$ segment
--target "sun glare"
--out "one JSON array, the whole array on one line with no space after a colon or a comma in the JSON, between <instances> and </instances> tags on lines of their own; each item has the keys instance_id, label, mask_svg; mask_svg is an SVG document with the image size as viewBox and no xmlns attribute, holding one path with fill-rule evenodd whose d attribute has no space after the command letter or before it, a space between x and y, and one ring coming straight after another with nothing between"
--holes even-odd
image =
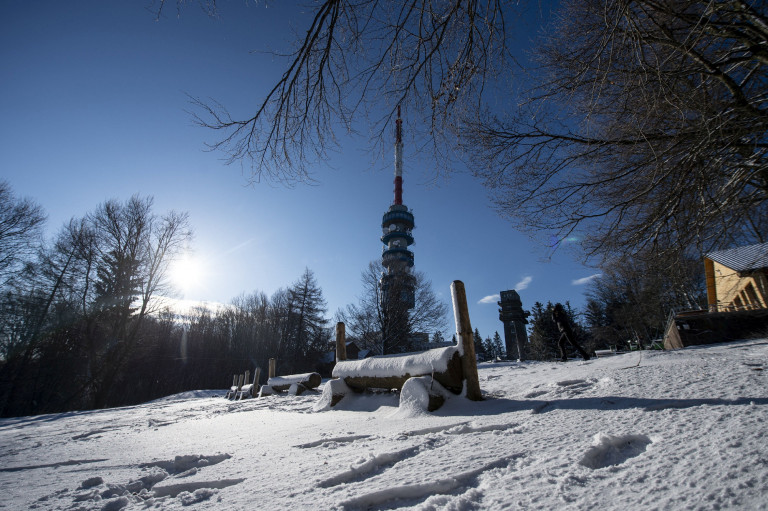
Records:
<instances>
[{"instance_id":1,"label":"sun glare","mask_svg":"<svg viewBox=\"0 0 768 511\"><path fill-rule=\"evenodd\" d=\"M172 263L170 270L170 278L173 285L183 292L187 292L200 284L202 278L203 272L201 263L197 260L187 255Z\"/></svg>"}]
</instances>

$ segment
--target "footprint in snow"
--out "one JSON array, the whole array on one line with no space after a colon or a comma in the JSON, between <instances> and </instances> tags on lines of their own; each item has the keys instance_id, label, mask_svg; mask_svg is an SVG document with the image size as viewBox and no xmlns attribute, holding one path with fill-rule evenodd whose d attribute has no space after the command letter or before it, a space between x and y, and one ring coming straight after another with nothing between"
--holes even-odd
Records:
<instances>
[{"instance_id":1,"label":"footprint in snow","mask_svg":"<svg viewBox=\"0 0 768 511\"><path fill-rule=\"evenodd\" d=\"M224 479L208 481L199 481L187 483L160 485L154 487L152 493L155 498L168 497L179 497L182 501L183 505L187 505L207 499L214 493L213 490L223 489L243 482L246 478L239 478L235 479Z\"/></svg>"},{"instance_id":2,"label":"footprint in snow","mask_svg":"<svg viewBox=\"0 0 768 511\"><path fill-rule=\"evenodd\" d=\"M202 468L208 466L215 465L231 458L230 454L219 454L215 455L188 455L176 456L174 460L162 461L158 461L142 464L139 468L148 468L157 467L163 469L169 474L175 475L184 473L190 470Z\"/></svg>"},{"instance_id":3,"label":"footprint in snow","mask_svg":"<svg viewBox=\"0 0 768 511\"><path fill-rule=\"evenodd\" d=\"M558 393L563 392L569 395L573 395L580 394L594 386L595 380L589 380L575 379L573 380L565 380L556 382L555 385Z\"/></svg>"},{"instance_id":4,"label":"footprint in snow","mask_svg":"<svg viewBox=\"0 0 768 511\"><path fill-rule=\"evenodd\" d=\"M420 503L437 495L454 495L468 491L476 492L480 479L488 472L513 470L517 459L524 456L520 454L514 454L488 462L484 465L468 471L452 475L446 478L405 485L394 485L382 490L357 495L350 499L339 503L338 507L344 510L351 510L377 508L396 508ZM474 493L476 501L481 494Z\"/></svg>"},{"instance_id":5,"label":"footprint in snow","mask_svg":"<svg viewBox=\"0 0 768 511\"><path fill-rule=\"evenodd\" d=\"M85 433L79 434L72 437L72 440L84 440L89 438L95 436L95 438L99 438L101 436L96 436L94 435L99 435L118 428L99 428L101 429L96 429L89 431Z\"/></svg>"},{"instance_id":6,"label":"footprint in snow","mask_svg":"<svg viewBox=\"0 0 768 511\"><path fill-rule=\"evenodd\" d=\"M583 385L588 384L587 380L575 379L573 380L567 380L556 382L556 385L562 387L585 386Z\"/></svg>"},{"instance_id":7,"label":"footprint in snow","mask_svg":"<svg viewBox=\"0 0 768 511\"><path fill-rule=\"evenodd\" d=\"M348 435L350 436L345 436L329 438L325 438L304 444L295 445L292 447L304 449L322 446L326 447L349 443L370 438L370 435Z\"/></svg>"},{"instance_id":8,"label":"footprint in snow","mask_svg":"<svg viewBox=\"0 0 768 511\"><path fill-rule=\"evenodd\" d=\"M322 488L326 488L354 481L362 481L380 473L392 467L400 462L418 455L423 446L415 446L395 452L382 453L375 455L353 465L347 470L331 477L318 482L318 486Z\"/></svg>"},{"instance_id":9,"label":"footprint in snow","mask_svg":"<svg viewBox=\"0 0 768 511\"><path fill-rule=\"evenodd\" d=\"M638 456L644 453L652 441L647 435L636 434L619 436L612 436L600 433L595 436L593 445L584 455L579 463L587 468L598 469L621 464L630 459Z\"/></svg>"},{"instance_id":10,"label":"footprint in snow","mask_svg":"<svg viewBox=\"0 0 768 511\"><path fill-rule=\"evenodd\" d=\"M212 481L201 481L174 483L181 478L196 474L205 467L215 465L231 458L230 454L218 454L216 455L188 455L176 456L173 460L149 462L138 466L143 470L143 475L124 484L106 483L102 477L96 476L83 480L80 486L72 495L74 503L103 503L102 511L116 511L132 504L142 503L145 499L167 497L180 499L184 506L206 500L218 490L241 483L245 479L228 479Z\"/></svg>"}]
</instances>

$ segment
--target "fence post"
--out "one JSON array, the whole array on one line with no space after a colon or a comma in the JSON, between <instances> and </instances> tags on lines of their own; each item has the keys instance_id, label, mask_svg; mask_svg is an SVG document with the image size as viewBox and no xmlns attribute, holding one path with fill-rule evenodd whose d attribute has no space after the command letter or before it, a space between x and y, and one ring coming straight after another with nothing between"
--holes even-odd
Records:
<instances>
[{"instance_id":1,"label":"fence post","mask_svg":"<svg viewBox=\"0 0 768 511\"><path fill-rule=\"evenodd\" d=\"M342 322L338 322L336 325L336 362L347 360L346 348L345 333L345 324Z\"/></svg>"},{"instance_id":2,"label":"fence post","mask_svg":"<svg viewBox=\"0 0 768 511\"><path fill-rule=\"evenodd\" d=\"M270 358L269 361L269 367L268 378L273 378L277 375L275 373L276 371L276 359L274 358Z\"/></svg>"},{"instance_id":3,"label":"fence post","mask_svg":"<svg viewBox=\"0 0 768 511\"><path fill-rule=\"evenodd\" d=\"M453 304L457 336L463 352L462 361L462 367L466 388L466 397L471 400L482 400L482 396L477 369L477 364L474 346L474 339L469 316L465 290L463 282L456 280L451 285L451 293Z\"/></svg>"},{"instance_id":4,"label":"fence post","mask_svg":"<svg viewBox=\"0 0 768 511\"><path fill-rule=\"evenodd\" d=\"M255 389L259 384L261 369L262 368L259 367L255 368L253 384Z\"/></svg>"}]
</instances>

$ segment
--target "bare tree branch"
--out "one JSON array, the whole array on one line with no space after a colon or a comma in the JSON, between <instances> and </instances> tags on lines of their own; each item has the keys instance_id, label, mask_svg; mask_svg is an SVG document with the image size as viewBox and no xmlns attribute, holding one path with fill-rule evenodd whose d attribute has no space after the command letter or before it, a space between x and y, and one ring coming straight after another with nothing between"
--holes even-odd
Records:
<instances>
[{"instance_id":1,"label":"bare tree branch","mask_svg":"<svg viewBox=\"0 0 768 511\"><path fill-rule=\"evenodd\" d=\"M377 0L325 0L316 4L312 21L296 49L288 55L286 71L258 104L253 114L242 118L231 113L218 102L192 97L195 120L199 125L222 132L222 136L209 148L225 152L229 163L242 162L250 166L252 182L265 180L291 184L313 180L307 165L326 158L328 150L337 147L335 133L341 130L354 131L361 116L387 105L374 123L374 131L380 134L389 126L391 114L399 104L425 114L423 121L434 137L447 134L447 127L457 122L459 113L475 110L485 94L485 85L490 77L503 70L509 57L506 47L505 4L502 0L433 2L426 0L410 0L402 2L384 2Z\"/></svg>"},{"instance_id":2,"label":"bare tree branch","mask_svg":"<svg viewBox=\"0 0 768 511\"><path fill-rule=\"evenodd\" d=\"M568 2L548 42L539 51L543 81L530 93L530 100L516 111L497 115L489 111L466 126L476 173L493 189L498 208L533 233L555 233L560 240L580 231L588 255L642 252L648 247L665 247L666 251L692 247L706 249L734 242L755 242L767 236L764 228L750 219L768 215L768 109L768 65L765 59L768 42L765 5L741 0L706 1L638 0L575 0ZM726 236L720 224L728 225Z\"/></svg>"}]
</instances>

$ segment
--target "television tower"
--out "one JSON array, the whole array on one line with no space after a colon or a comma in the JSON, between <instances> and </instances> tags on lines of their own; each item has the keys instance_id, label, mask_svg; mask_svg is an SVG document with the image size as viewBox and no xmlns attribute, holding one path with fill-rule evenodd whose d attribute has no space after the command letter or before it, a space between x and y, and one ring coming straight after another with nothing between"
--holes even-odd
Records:
<instances>
[{"instance_id":1,"label":"television tower","mask_svg":"<svg viewBox=\"0 0 768 511\"><path fill-rule=\"evenodd\" d=\"M403 189L402 126L400 115L400 106L398 106L396 123L394 201L382 218L382 233L381 240L384 245L382 255L382 264L385 269L379 282L382 309L388 317L386 322L390 327L391 345L403 346L407 345L407 336L408 311L415 307L415 279L411 272L414 262L414 254L408 247L414 243L412 232L415 226L413 215L403 203L402 196Z\"/></svg>"}]
</instances>

